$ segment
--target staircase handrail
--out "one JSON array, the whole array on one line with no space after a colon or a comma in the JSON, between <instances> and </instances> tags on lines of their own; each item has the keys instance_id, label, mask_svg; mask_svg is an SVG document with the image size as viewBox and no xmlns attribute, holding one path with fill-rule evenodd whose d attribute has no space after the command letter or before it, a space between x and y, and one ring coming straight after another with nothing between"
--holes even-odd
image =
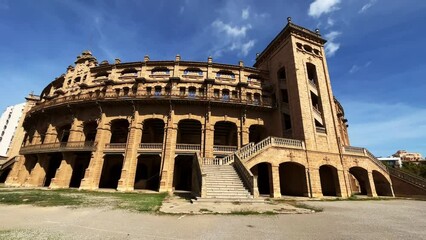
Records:
<instances>
[{"instance_id":1,"label":"staircase handrail","mask_svg":"<svg viewBox=\"0 0 426 240\"><path fill-rule=\"evenodd\" d=\"M248 188L250 192L255 198L259 196L259 194L257 184L257 177L252 174L251 171L246 168L236 153L236 156L233 164L239 176L240 176L243 181L244 185Z\"/></svg>"},{"instance_id":2,"label":"staircase handrail","mask_svg":"<svg viewBox=\"0 0 426 240\"><path fill-rule=\"evenodd\" d=\"M426 190L426 179L423 178L412 173L411 173L401 170L394 168L388 167L389 174L393 176L406 181L423 189Z\"/></svg>"},{"instance_id":3,"label":"staircase handrail","mask_svg":"<svg viewBox=\"0 0 426 240\"><path fill-rule=\"evenodd\" d=\"M348 146L343 146L344 152L347 153L352 153L352 154L365 156L367 157L380 168L384 171L387 172L388 172L388 168L379 160L369 151L365 148L360 147Z\"/></svg>"}]
</instances>

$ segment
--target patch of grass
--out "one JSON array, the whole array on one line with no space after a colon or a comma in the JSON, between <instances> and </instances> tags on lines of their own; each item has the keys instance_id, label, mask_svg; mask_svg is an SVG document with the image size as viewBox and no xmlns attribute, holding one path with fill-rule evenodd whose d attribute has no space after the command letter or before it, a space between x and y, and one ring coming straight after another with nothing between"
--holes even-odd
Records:
<instances>
[{"instance_id":1,"label":"patch of grass","mask_svg":"<svg viewBox=\"0 0 426 240\"><path fill-rule=\"evenodd\" d=\"M296 202L295 202L294 206L298 208L302 208L314 211L315 212L322 212L323 210L323 208L321 208L309 205L304 203Z\"/></svg>"},{"instance_id":2,"label":"patch of grass","mask_svg":"<svg viewBox=\"0 0 426 240\"><path fill-rule=\"evenodd\" d=\"M134 211L141 212L154 212L158 210L167 194L167 193L150 194L144 193L131 193L109 192L84 191L69 189L48 190L32 189L18 189L16 190L0 191L0 204L6 204L13 205L26 204L38 206L60 206L83 207L109 207Z\"/></svg>"}]
</instances>

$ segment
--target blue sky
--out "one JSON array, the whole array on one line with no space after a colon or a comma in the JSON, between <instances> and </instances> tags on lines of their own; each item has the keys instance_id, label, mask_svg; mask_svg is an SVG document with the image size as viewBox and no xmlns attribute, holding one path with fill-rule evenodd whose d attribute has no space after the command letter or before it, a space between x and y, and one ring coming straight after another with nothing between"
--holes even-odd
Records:
<instances>
[{"instance_id":1,"label":"blue sky","mask_svg":"<svg viewBox=\"0 0 426 240\"><path fill-rule=\"evenodd\" d=\"M184 0L180 1L92 0L0 0L0 90L1 96L0 111L4 111L7 106L19 103L31 91L37 94L53 79L65 72L67 66L73 63L76 55L89 48L99 61L119 58L123 61L141 61L146 53L154 60L174 59L176 54L180 54L183 60L205 61L210 54L216 62L236 64L242 59L246 65L253 65L256 53L261 51L285 25L287 16L293 17L293 22L310 29L319 28L323 36L330 41L326 44L328 65L334 93L343 105L350 125L349 130L352 145L368 147L376 156L392 155L399 148L426 154L426 61L424 56L426 52L426 0L305 0L298 1L280 0L263 1L247 0L226 1L222 0L208 1Z\"/></svg>"}]
</instances>

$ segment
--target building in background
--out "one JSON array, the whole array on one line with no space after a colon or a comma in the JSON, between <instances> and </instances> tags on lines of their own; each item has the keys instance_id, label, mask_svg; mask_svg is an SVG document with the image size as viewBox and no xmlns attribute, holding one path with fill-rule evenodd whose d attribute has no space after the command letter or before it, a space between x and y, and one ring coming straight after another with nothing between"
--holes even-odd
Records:
<instances>
[{"instance_id":1,"label":"building in background","mask_svg":"<svg viewBox=\"0 0 426 240\"><path fill-rule=\"evenodd\" d=\"M396 157L391 156L387 157L378 157L377 159L389 166L396 168L401 168L402 166L402 161L400 157Z\"/></svg>"},{"instance_id":2,"label":"building in background","mask_svg":"<svg viewBox=\"0 0 426 240\"><path fill-rule=\"evenodd\" d=\"M394 157L399 157L404 162L417 162L423 160L423 158L421 154L420 153L408 152L405 150L398 150L395 154L391 155Z\"/></svg>"},{"instance_id":3,"label":"building in background","mask_svg":"<svg viewBox=\"0 0 426 240\"><path fill-rule=\"evenodd\" d=\"M3 113L0 118L0 156L6 157L10 146L11 146L12 140L16 130L19 124L20 119L23 114L24 106L25 108L25 103L21 103L16 105L7 107L5 111Z\"/></svg>"}]
</instances>

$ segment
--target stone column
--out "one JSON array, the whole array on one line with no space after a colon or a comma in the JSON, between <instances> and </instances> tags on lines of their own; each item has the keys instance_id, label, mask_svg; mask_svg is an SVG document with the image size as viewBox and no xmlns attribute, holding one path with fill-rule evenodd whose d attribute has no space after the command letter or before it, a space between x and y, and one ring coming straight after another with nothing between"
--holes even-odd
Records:
<instances>
[{"instance_id":1,"label":"stone column","mask_svg":"<svg viewBox=\"0 0 426 240\"><path fill-rule=\"evenodd\" d=\"M349 185L347 185L347 182L349 181L346 181L345 176L349 176L348 175L344 170L337 170L338 180L339 180L338 183L339 184L338 188L340 191L340 196L338 197L346 198L350 196L351 194L351 190Z\"/></svg>"},{"instance_id":2,"label":"stone column","mask_svg":"<svg viewBox=\"0 0 426 240\"><path fill-rule=\"evenodd\" d=\"M165 131L165 135L163 147L162 161L161 166L160 187L159 191L161 192L172 191L173 177L175 158L175 153L177 134L177 125L174 121L174 110L171 110L170 114Z\"/></svg>"},{"instance_id":3,"label":"stone column","mask_svg":"<svg viewBox=\"0 0 426 240\"><path fill-rule=\"evenodd\" d=\"M31 172L24 185L24 186L29 187L38 187L43 186L44 181L46 176L46 171L48 167L49 161L49 156L46 154L37 154L37 158L38 160L34 168Z\"/></svg>"},{"instance_id":4,"label":"stone column","mask_svg":"<svg viewBox=\"0 0 426 240\"><path fill-rule=\"evenodd\" d=\"M214 125L213 127L210 123L206 123L208 124L205 127L205 157L210 158L211 158L215 155L213 155L214 135Z\"/></svg>"},{"instance_id":5,"label":"stone column","mask_svg":"<svg viewBox=\"0 0 426 240\"><path fill-rule=\"evenodd\" d=\"M49 187L53 189L60 188L67 188L69 187L73 171L73 166L74 168L76 158L76 154L74 153L68 152L64 152L63 154L62 152L63 158L59 167L56 172L55 177L53 178Z\"/></svg>"},{"instance_id":6,"label":"stone column","mask_svg":"<svg viewBox=\"0 0 426 240\"><path fill-rule=\"evenodd\" d=\"M49 124L47 129L44 141L44 143L53 143L57 142L57 132L55 127L51 124Z\"/></svg>"},{"instance_id":7,"label":"stone column","mask_svg":"<svg viewBox=\"0 0 426 240\"><path fill-rule=\"evenodd\" d=\"M141 141L142 136L143 126L140 120L139 112L136 111L133 119L130 125L129 133L127 143L123 166L120 181L119 179L117 190L122 191L130 191L134 190L134 184L138 159L138 151L139 145Z\"/></svg>"},{"instance_id":8,"label":"stone column","mask_svg":"<svg viewBox=\"0 0 426 240\"><path fill-rule=\"evenodd\" d=\"M310 180L310 184L312 192L312 197L316 198L320 198L323 197L321 183L320 177L319 170L318 168L310 168L306 170L309 172ZM308 187L309 189L309 185L308 183Z\"/></svg>"},{"instance_id":9,"label":"stone column","mask_svg":"<svg viewBox=\"0 0 426 240\"><path fill-rule=\"evenodd\" d=\"M242 129L241 127L237 125L237 149L241 148L242 140Z\"/></svg>"},{"instance_id":10,"label":"stone column","mask_svg":"<svg viewBox=\"0 0 426 240\"><path fill-rule=\"evenodd\" d=\"M270 170L271 182L272 188L270 192L271 192L271 196L274 198L280 198L281 196L280 179L279 170L279 166L277 165L271 165Z\"/></svg>"},{"instance_id":11,"label":"stone column","mask_svg":"<svg viewBox=\"0 0 426 240\"><path fill-rule=\"evenodd\" d=\"M241 132L242 145L241 146L247 145L249 142L249 129L248 127L243 125Z\"/></svg>"},{"instance_id":12,"label":"stone column","mask_svg":"<svg viewBox=\"0 0 426 240\"><path fill-rule=\"evenodd\" d=\"M368 171L368 182L365 184L367 184L366 189L367 187L367 195L371 197L377 197L376 189L375 188L374 179L372 173L372 171Z\"/></svg>"},{"instance_id":13,"label":"stone column","mask_svg":"<svg viewBox=\"0 0 426 240\"><path fill-rule=\"evenodd\" d=\"M99 187L99 183L103 165L105 144L109 142L111 133L110 130L110 125L106 117L105 113L102 113L102 115L98 125L95 141L97 144L96 150L92 153L90 162L88 167L85 172L84 178L82 179L80 189L96 189Z\"/></svg>"},{"instance_id":14,"label":"stone column","mask_svg":"<svg viewBox=\"0 0 426 240\"><path fill-rule=\"evenodd\" d=\"M71 126L70 133L68 140L68 142L71 142L84 141L83 136L83 121L80 120L76 118L74 118Z\"/></svg>"},{"instance_id":15,"label":"stone column","mask_svg":"<svg viewBox=\"0 0 426 240\"><path fill-rule=\"evenodd\" d=\"M29 173L30 172L26 171L24 164L25 164L25 156L21 155L18 156L16 156L16 159L14 165L7 178L5 182L6 187L7 186L21 186L23 182L29 175Z\"/></svg>"}]
</instances>

